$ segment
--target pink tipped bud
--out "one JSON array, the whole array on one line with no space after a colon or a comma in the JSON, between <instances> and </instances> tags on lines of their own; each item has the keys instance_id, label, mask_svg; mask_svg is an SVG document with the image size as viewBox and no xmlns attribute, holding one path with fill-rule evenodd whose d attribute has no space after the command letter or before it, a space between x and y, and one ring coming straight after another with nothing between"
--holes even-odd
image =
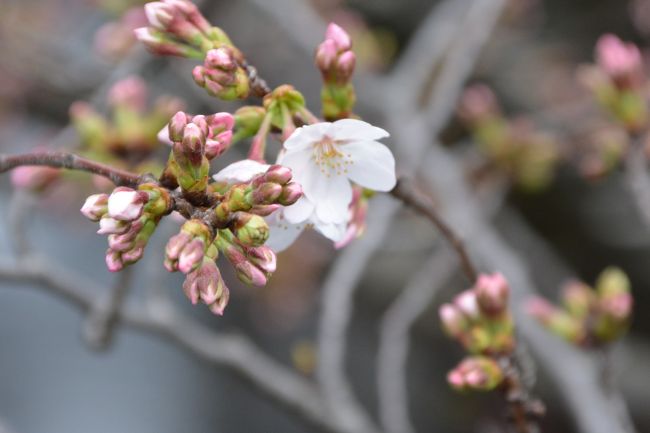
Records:
<instances>
[{"instance_id":1,"label":"pink tipped bud","mask_svg":"<svg viewBox=\"0 0 650 433\"><path fill-rule=\"evenodd\" d=\"M197 156L199 157L203 155L206 138L204 134L198 125L191 123L185 127L182 143L183 150L186 155L190 157Z\"/></svg>"},{"instance_id":2,"label":"pink tipped bud","mask_svg":"<svg viewBox=\"0 0 650 433\"><path fill-rule=\"evenodd\" d=\"M101 218L100 223L100 229L96 232L99 234L124 234L129 230L130 226L129 222L124 221L120 221L115 219L111 217L106 214Z\"/></svg>"},{"instance_id":3,"label":"pink tipped bud","mask_svg":"<svg viewBox=\"0 0 650 433\"><path fill-rule=\"evenodd\" d=\"M124 264L121 257L121 253L109 249L106 253L105 261L108 269L111 272L116 272L120 271L124 268Z\"/></svg>"},{"instance_id":4,"label":"pink tipped bud","mask_svg":"<svg viewBox=\"0 0 650 433\"><path fill-rule=\"evenodd\" d=\"M108 211L108 200L109 196L106 194L96 194L88 197L85 202L81 209L81 213L85 216L92 221L98 222Z\"/></svg>"},{"instance_id":5,"label":"pink tipped bud","mask_svg":"<svg viewBox=\"0 0 650 433\"><path fill-rule=\"evenodd\" d=\"M499 315L507 309L510 290L508 282L500 272L494 274L481 274L478 278L475 289L478 305L485 314L492 315Z\"/></svg>"},{"instance_id":6,"label":"pink tipped bud","mask_svg":"<svg viewBox=\"0 0 650 433\"><path fill-rule=\"evenodd\" d=\"M223 142L219 140L214 140L210 139L206 140L205 149L205 155L208 160L211 160L216 158L223 154L228 148L232 137L232 131L227 131L222 134L226 134L227 142Z\"/></svg>"},{"instance_id":7,"label":"pink tipped bud","mask_svg":"<svg viewBox=\"0 0 650 433\"><path fill-rule=\"evenodd\" d=\"M208 116L207 118L210 126L213 131L225 131L232 130L235 123L235 119L233 115L227 112L221 112Z\"/></svg>"},{"instance_id":8,"label":"pink tipped bud","mask_svg":"<svg viewBox=\"0 0 650 433\"><path fill-rule=\"evenodd\" d=\"M140 191L136 191L130 188L122 187L118 187L113 191L108 200L108 215L117 220L124 221L133 221L139 218L143 214L144 205L147 201L148 197L146 193Z\"/></svg>"},{"instance_id":9,"label":"pink tipped bud","mask_svg":"<svg viewBox=\"0 0 650 433\"><path fill-rule=\"evenodd\" d=\"M160 30L165 30L173 20L173 16L174 14L172 8L168 5L159 1L144 4L145 12L148 21L150 25Z\"/></svg>"},{"instance_id":10,"label":"pink tipped bud","mask_svg":"<svg viewBox=\"0 0 650 433\"><path fill-rule=\"evenodd\" d=\"M351 38L347 32L341 27L334 23L330 23L327 28L325 35L325 39L334 41L338 50L343 51L350 50L352 46Z\"/></svg>"},{"instance_id":11,"label":"pink tipped bud","mask_svg":"<svg viewBox=\"0 0 650 433\"><path fill-rule=\"evenodd\" d=\"M446 332L450 335L456 337L462 334L467 328L467 319L457 307L451 304L443 304L439 310L440 319Z\"/></svg>"},{"instance_id":12,"label":"pink tipped bud","mask_svg":"<svg viewBox=\"0 0 650 433\"><path fill-rule=\"evenodd\" d=\"M276 255L270 248L265 246L249 248L245 250L247 256L249 260L263 271L268 274L274 273L277 267L277 259Z\"/></svg>"},{"instance_id":13,"label":"pink tipped bud","mask_svg":"<svg viewBox=\"0 0 650 433\"><path fill-rule=\"evenodd\" d=\"M192 76L197 85L201 86L202 88L205 84L205 68L202 66L197 66L193 68L192 72Z\"/></svg>"},{"instance_id":14,"label":"pink tipped bud","mask_svg":"<svg viewBox=\"0 0 650 433\"><path fill-rule=\"evenodd\" d=\"M616 321L623 322L627 321L630 317L632 313L633 301L633 297L628 293L613 296L602 300L601 303L601 310Z\"/></svg>"},{"instance_id":15,"label":"pink tipped bud","mask_svg":"<svg viewBox=\"0 0 650 433\"><path fill-rule=\"evenodd\" d=\"M277 211L283 206L275 203L270 205L255 205L250 209L249 213L257 215L264 217L268 216Z\"/></svg>"},{"instance_id":16,"label":"pink tipped bud","mask_svg":"<svg viewBox=\"0 0 650 433\"><path fill-rule=\"evenodd\" d=\"M222 48L214 49L210 50L206 53L205 62L206 68L215 68L224 70L228 71L232 71L237 68L237 64L233 57L232 52L228 47L224 47Z\"/></svg>"},{"instance_id":17,"label":"pink tipped bud","mask_svg":"<svg viewBox=\"0 0 650 433\"><path fill-rule=\"evenodd\" d=\"M339 56L337 64L337 73L339 81L348 81L352 76L355 68L356 62L356 56L354 52L350 51L347 51Z\"/></svg>"},{"instance_id":18,"label":"pink tipped bud","mask_svg":"<svg viewBox=\"0 0 650 433\"><path fill-rule=\"evenodd\" d=\"M169 138L172 142L181 142L183 139L185 129L188 121L187 116L183 111L179 111L172 117L170 121L168 126Z\"/></svg>"},{"instance_id":19,"label":"pink tipped bud","mask_svg":"<svg viewBox=\"0 0 650 433\"><path fill-rule=\"evenodd\" d=\"M331 69L335 61L338 54L336 44L333 40L327 39L320 44L316 52L315 61L316 65L322 73L327 73Z\"/></svg>"},{"instance_id":20,"label":"pink tipped bud","mask_svg":"<svg viewBox=\"0 0 650 433\"><path fill-rule=\"evenodd\" d=\"M285 206L289 206L294 204L303 196L303 192L302 188L299 184L295 183L291 183L284 186L282 190L282 194L279 196L278 201L281 204Z\"/></svg>"},{"instance_id":21,"label":"pink tipped bud","mask_svg":"<svg viewBox=\"0 0 650 433\"><path fill-rule=\"evenodd\" d=\"M22 166L14 169L11 174L11 182L15 188L33 191L42 191L59 178L61 173L59 169L43 166Z\"/></svg>"},{"instance_id":22,"label":"pink tipped bud","mask_svg":"<svg viewBox=\"0 0 650 433\"><path fill-rule=\"evenodd\" d=\"M246 284L258 287L262 287L266 285L268 281L267 275L260 269L248 261L243 261L234 266L239 279Z\"/></svg>"},{"instance_id":23,"label":"pink tipped bud","mask_svg":"<svg viewBox=\"0 0 650 433\"><path fill-rule=\"evenodd\" d=\"M471 319L476 319L480 317L480 312L477 299L476 294L473 290L467 290L462 292L456 297L454 301L454 305L466 316Z\"/></svg>"},{"instance_id":24,"label":"pink tipped bud","mask_svg":"<svg viewBox=\"0 0 650 433\"><path fill-rule=\"evenodd\" d=\"M625 43L616 36L611 34L605 34L597 41L596 52L597 62L606 73L614 78L620 78L632 75L636 75L640 70L642 66L642 61L641 54L637 46L631 43Z\"/></svg>"},{"instance_id":25,"label":"pink tipped bud","mask_svg":"<svg viewBox=\"0 0 650 433\"><path fill-rule=\"evenodd\" d=\"M556 306L554 306L545 299L537 296L535 296L526 302L525 307L526 313L543 323L548 323L551 319L557 312Z\"/></svg>"},{"instance_id":26,"label":"pink tipped bud","mask_svg":"<svg viewBox=\"0 0 650 433\"><path fill-rule=\"evenodd\" d=\"M489 391L494 389L502 383L504 378L503 372L495 360L487 357L479 356L464 359L454 370L448 374L447 378L450 385L455 389L461 391L469 390L482 391Z\"/></svg>"},{"instance_id":27,"label":"pink tipped bud","mask_svg":"<svg viewBox=\"0 0 650 433\"><path fill-rule=\"evenodd\" d=\"M272 182L277 183L283 185L287 184L292 178L292 173L291 168L280 165L271 165L266 172L262 177L265 182Z\"/></svg>"},{"instance_id":28,"label":"pink tipped bud","mask_svg":"<svg viewBox=\"0 0 650 433\"><path fill-rule=\"evenodd\" d=\"M178 269L182 272L186 274L197 268L203 259L205 251L205 245L203 241L197 238L186 245L183 249L179 257L178 265Z\"/></svg>"},{"instance_id":29,"label":"pink tipped bud","mask_svg":"<svg viewBox=\"0 0 650 433\"><path fill-rule=\"evenodd\" d=\"M252 200L254 204L258 204L262 205L271 204L275 202L279 198L283 191L283 187L276 183L267 182L262 184L253 191L252 196Z\"/></svg>"},{"instance_id":30,"label":"pink tipped bud","mask_svg":"<svg viewBox=\"0 0 650 433\"><path fill-rule=\"evenodd\" d=\"M122 253L122 259L125 265L133 264L138 261L143 257L144 253L144 245L137 245L126 252Z\"/></svg>"},{"instance_id":31,"label":"pink tipped bud","mask_svg":"<svg viewBox=\"0 0 650 433\"><path fill-rule=\"evenodd\" d=\"M465 121L469 123L476 123L494 115L499 112L498 103L496 97L492 90L488 86L481 84L475 84L465 89L462 95L458 110L460 117Z\"/></svg>"},{"instance_id":32,"label":"pink tipped bud","mask_svg":"<svg viewBox=\"0 0 650 433\"><path fill-rule=\"evenodd\" d=\"M213 313L221 315L226 307L229 296L229 291L222 278L216 263L212 260L206 258L198 268L187 275L186 279L183 285L183 291L194 305L200 300L207 304Z\"/></svg>"},{"instance_id":33,"label":"pink tipped bud","mask_svg":"<svg viewBox=\"0 0 650 433\"><path fill-rule=\"evenodd\" d=\"M109 92L108 99L110 104L114 106L126 106L134 110L141 112L145 110L147 99L147 88L145 82L139 77L132 76L119 81L113 85Z\"/></svg>"}]
</instances>

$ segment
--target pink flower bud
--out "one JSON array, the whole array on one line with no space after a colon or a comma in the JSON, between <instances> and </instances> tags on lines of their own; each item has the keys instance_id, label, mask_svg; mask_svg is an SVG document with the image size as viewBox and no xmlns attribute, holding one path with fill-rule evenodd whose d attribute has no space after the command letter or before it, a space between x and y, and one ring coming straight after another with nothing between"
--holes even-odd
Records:
<instances>
[{"instance_id":1,"label":"pink flower bud","mask_svg":"<svg viewBox=\"0 0 650 433\"><path fill-rule=\"evenodd\" d=\"M495 360L491 358L480 356L474 356L464 360L453 370L448 374L447 378L450 385L455 389L461 391L469 390L484 391L489 391L494 389L502 383L504 378L503 372Z\"/></svg>"},{"instance_id":2,"label":"pink flower bud","mask_svg":"<svg viewBox=\"0 0 650 433\"><path fill-rule=\"evenodd\" d=\"M276 204L269 205L255 205L250 209L249 213L257 215L264 217L268 216L282 208L282 205Z\"/></svg>"},{"instance_id":3,"label":"pink flower bud","mask_svg":"<svg viewBox=\"0 0 650 433\"><path fill-rule=\"evenodd\" d=\"M222 278L216 263L212 260L206 258L196 270L187 275L186 279L183 285L183 290L192 303L196 304L200 298L210 309L213 313L221 315L227 305L229 296L229 291Z\"/></svg>"},{"instance_id":4,"label":"pink flower bud","mask_svg":"<svg viewBox=\"0 0 650 433\"><path fill-rule=\"evenodd\" d=\"M291 183L284 186L282 190L282 194L279 196L278 201L281 204L285 206L289 206L294 204L303 196L303 192L302 188L299 184L295 183Z\"/></svg>"},{"instance_id":5,"label":"pink flower bud","mask_svg":"<svg viewBox=\"0 0 650 433\"><path fill-rule=\"evenodd\" d=\"M510 289L507 281L501 273L494 274L483 274L479 275L475 288L478 305L485 314L492 315L499 315L507 309Z\"/></svg>"},{"instance_id":6,"label":"pink flower bud","mask_svg":"<svg viewBox=\"0 0 650 433\"><path fill-rule=\"evenodd\" d=\"M186 274L197 268L203 259L205 250L205 243L200 239L196 238L185 246L180 254L178 262L178 269L182 272Z\"/></svg>"},{"instance_id":7,"label":"pink flower bud","mask_svg":"<svg viewBox=\"0 0 650 433\"><path fill-rule=\"evenodd\" d=\"M617 321L623 322L628 320L631 316L633 304L633 297L628 292L610 297L601 300L601 308L603 312Z\"/></svg>"},{"instance_id":8,"label":"pink flower bud","mask_svg":"<svg viewBox=\"0 0 650 433\"><path fill-rule=\"evenodd\" d=\"M232 71L236 69L237 64L233 57L232 52L229 48L225 47L210 50L206 53L205 62L205 68L215 68L224 70L228 71Z\"/></svg>"},{"instance_id":9,"label":"pink flower bud","mask_svg":"<svg viewBox=\"0 0 650 433\"><path fill-rule=\"evenodd\" d=\"M454 301L454 305L466 316L471 319L476 319L480 317L480 312L477 301L476 294L473 290L467 290L462 292L456 297Z\"/></svg>"},{"instance_id":10,"label":"pink flower bud","mask_svg":"<svg viewBox=\"0 0 650 433\"><path fill-rule=\"evenodd\" d=\"M174 12L170 6L160 1L145 3L145 13L150 25L160 30L165 30L173 20Z\"/></svg>"},{"instance_id":11,"label":"pink flower bud","mask_svg":"<svg viewBox=\"0 0 650 433\"><path fill-rule=\"evenodd\" d=\"M525 307L526 313L543 323L548 323L551 319L557 312L556 306L554 306L545 299L537 296L535 296L526 302Z\"/></svg>"},{"instance_id":12,"label":"pink flower bud","mask_svg":"<svg viewBox=\"0 0 650 433\"><path fill-rule=\"evenodd\" d=\"M456 337L462 334L466 329L468 324L466 318L460 310L455 306L451 304L443 304L439 310L440 319L446 332L450 335Z\"/></svg>"},{"instance_id":13,"label":"pink flower bud","mask_svg":"<svg viewBox=\"0 0 650 433\"><path fill-rule=\"evenodd\" d=\"M641 69L642 65L641 54L637 46L631 43L625 43L616 36L611 34L605 34L597 41L596 52L597 62L609 76L619 78L636 74Z\"/></svg>"},{"instance_id":14,"label":"pink flower bud","mask_svg":"<svg viewBox=\"0 0 650 433\"><path fill-rule=\"evenodd\" d=\"M192 76L197 85L201 86L202 88L205 84L205 68L202 66L195 66L192 71Z\"/></svg>"},{"instance_id":15,"label":"pink flower bud","mask_svg":"<svg viewBox=\"0 0 650 433\"><path fill-rule=\"evenodd\" d=\"M172 260L178 260L182 251L192 238L190 234L182 232L170 238L167 244L165 252L166 253L166 257Z\"/></svg>"},{"instance_id":16,"label":"pink flower bud","mask_svg":"<svg viewBox=\"0 0 650 433\"><path fill-rule=\"evenodd\" d=\"M338 50L343 51L350 50L352 46L351 40L349 34L341 27L334 23L330 23L327 28L325 35L326 39L334 41Z\"/></svg>"},{"instance_id":17,"label":"pink flower bud","mask_svg":"<svg viewBox=\"0 0 650 433\"><path fill-rule=\"evenodd\" d=\"M111 217L107 214L102 217L100 221L100 229L96 232L99 234L124 234L129 230L130 226L129 222L124 221L120 221L115 219Z\"/></svg>"},{"instance_id":18,"label":"pink flower bud","mask_svg":"<svg viewBox=\"0 0 650 433\"><path fill-rule=\"evenodd\" d=\"M108 215L117 220L124 221L132 221L137 219L143 214L144 205L147 201L148 197L146 193L140 191L136 191L130 188L122 187L118 187L113 191L108 200Z\"/></svg>"},{"instance_id":19,"label":"pink flower bud","mask_svg":"<svg viewBox=\"0 0 650 433\"><path fill-rule=\"evenodd\" d=\"M85 216L92 221L98 222L107 212L108 210L107 204L108 204L108 194L96 194L88 197L85 202L81 209L81 213Z\"/></svg>"},{"instance_id":20,"label":"pink flower bud","mask_svg":"<svg viewBox=\"0 0 650 433\"><path fill-rule=\"evenodd\" d=\"M187 116L183 111L179 111L172 117L169 123L168 127L169 139L173 142L181 142L183 139L185 128L188 122Z\"/></svg>"},{"instance_id":21,"label":"pink flower bud","mask_svg":"<svg viewBox=\"0 0 650 433\"><path fill-rule=\"evenodd\" d=\"M267 182L262 184L255 189L252 194L252 200L254 204L261 204L259 205L272 204L279 198L283 191L283 187L276 183Z\"/></svg>"},{"instance_id":22,"label":"pink flower bud","mask_svg":"<svg viewBox=\"0 0 650 433\"><path fill-rule=\"evenodd\" d=\"M344 81L348 81L352 76L355 68L356 60L356 56L354 52L350 51L347 51L339 56L337 64L337 72L339 80Z\"/></svg>"},{"instance_id":23,"label":"pink flower bud","mask_svg":"<svg viewBox=\"0 0 650 433\"><path fill-rule=\"evenodd\" d=\"M122 262L121 253L108 249L106 253L105 261L108 269L111 272L116 272L121 271L124 267L124 263Z\"/></svg>"},{"instance_id":24,"label":"pink flower bud","mask_svg":"<svg viewBox=\"0 0 650 433\"><path fill-rule=\"evenodd\" d=\"M243 261L234 266L239 279L246 284L258 287L262 287L266 285L268 281L266 274L260 269L255 266L249 261Z\"/></svg>"},{"instance_id":25,"label":"pink flower bud","mask_svg":"<svg viewBox=\"0 0 650 433\"><path fill-rule=\"evenodd\" d=\"M292 177L292 173L291 168L276 164L269 167L265 174L260 178L267 182L272 182L284 185L291 181Z\"/></svg>"},{"instance_id":26,"label":"pink flower bud","mask_svg":"<svg viewBox=\"0 0 650 433\"><path fill-rule=\"evenodd\" d=\"M331 69L338 54L336 44L333 40L329 39L325 39L319 46L316 52L315 61L316 65L321 72L326 73Z\"/></svg>"},{"instance_id":27,"label":"pink flower bud","mask_svg":"<svg viewBox=\"0 0 650 433\"><path fill-rule=\"evenodd\" d=\"M189 123L185 128L182 143L183 152L188 158L194 162L200 162L200 160L203 155L206 139L205 135L197 124Z\"/></svg>"},{"instance_id":28,"label":"pink flower bud","mask_svg":"<svg viewBox=\"0 0 650 433\"><path fill-rule=\"evenodd\" d=\"M249 260L263 271L269 274L274 273L277 267L277 259L276 255L270 248L265 246L260 246L262 247L245 248L246 255Z\"/></svg>"},{"instance_id":29,"label":"pink flower bud","mask_svg":"<svg viewBox=\"0 0 650 433\"><path fill-rule=\"evenodd\" d=\"M61 173L59 169L45 166L22 166L14 169L11 173L11 182L15 188L28 190L37 192L45 189L60 177Z\"/></svg>"},{"instance_id":30,"label":"pink flower bud","mask_svg":"<svg viewBox=\"0 0 650 433\"><path fill-rule=\"evenodd\" d=\"M122 259L125 265L132 264L138 261L143 257L144 253L144 245L137 245L131 249L127 251L122 253Z\"/></svg>"},{"instance_id":31,"label":"pink flower bud","mask_svg":"<svg viewBox=\"0 0 650 433\"><path fill-rule=\"evenodd\" d=\"M145 82L139 77L132 76L119 81L113 85L109 92L108 99L110 104L114 106L126 106L136 111L141 112L145 111L147 99L147 88Z\"/></svg>"},{"instance_id":32,"label":"pink flower bud","mask_svg":"<svg viewBox=\"0 0 650 433\"><path fill-rule=\"evenodd\" d=\"M213 131L223 131L232 130L235 124L235 119L233 115L227 112L220 112L206 117Z\"/></svg>"}]
</instances>

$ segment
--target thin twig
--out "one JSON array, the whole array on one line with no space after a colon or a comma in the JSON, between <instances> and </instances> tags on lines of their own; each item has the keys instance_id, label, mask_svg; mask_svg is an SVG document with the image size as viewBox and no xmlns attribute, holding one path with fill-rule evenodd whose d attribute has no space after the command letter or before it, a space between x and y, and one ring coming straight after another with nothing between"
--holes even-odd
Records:
<instances>
[{"instance_id":1,"label":"thin twig","mask_svg":"<svg viewBox=\"0 0 650 433\"><path fill-rule=\"evenodd\" d=\"M141 176L94 161L82 157L71 153L63 152L36 152L30 153L12 155L0 154L0 174L20 166L47 166L57 168L62 168L87 172L106 177L118 186L137 186L142 180Z\"/></svg>"},{"instance_id":2,"label":"thin twig","mask_svg":"<svg viewBox=\"0 0 650 433\"><path fill-rule=\"evenodd\" d=\"M422 193L416 190L411 179L404 177L400 177L394 189L390 191L391 195L400 200L407 206L413 209L421 215L428 219L440 232L456 252L460 260L462 268L469 281L473 283L477 278L477 271L462 241L438 213L431 199Z\"/></svg>"},{"instance_id":3,"label":"thin twig","mask_svg":"<svg viewBox=\"0 0 650 433\"><path fill-rule=\"evenodd\" d=\"M415 428L411 425L408 409L408 395L406 383L406 363L410 341L409 331L412 324L426 309L441 287L456 270L457 266L454 256L444 249L437 249L408 282L406 286L383 316L380 326L380 336L378 353L377 376L379 403L379 412L382 425L388 433L413 433Z\"/></svg>"},{"instance_id":4,"label":"thin twig","mask_svg":"<svg viewBox=\"0 0 650 433\"><path fill-rule=\"evenodd\" d=\"M128 267L118 274L114 284L108 295L108 299L100 299L89 311L84 328L84 336L86 341L93 349L100 350L106 349L112 341L113 332L118 318L118 313L128 292L134 276L132 267Z\"/></svg>"},{"instance_id":5,"label":"thin twig","mask_svg":"<svg viewBox=\"0 0 650 433\"><path fill-rule=\"evenodd\" d=\"M648 173L648 167L645 144L641 137L633 137L625 161L626 183L631 194L632 198L642 220L646 227L650 228L650 176Z\"/></svg>"}]
</instances>

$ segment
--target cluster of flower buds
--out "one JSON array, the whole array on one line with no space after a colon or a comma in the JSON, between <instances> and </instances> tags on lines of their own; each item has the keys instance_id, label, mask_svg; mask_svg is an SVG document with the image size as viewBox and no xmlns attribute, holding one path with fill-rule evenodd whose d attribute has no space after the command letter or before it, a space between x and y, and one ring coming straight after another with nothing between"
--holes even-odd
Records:
<instances>
[{"instance_id":1,"label":"cluster of flower buds","mask_svg":"<svg viewBox=\"0 0 650 433\"><path fill-rule=\"evenodd\" d=\"M152 52L159 55L172 55L185 57L202 58L207 51L218 46L231 44L230 40L222 30L211 25L192 2L188 0L162 0L148 3L144 6L149 25L135 30L136 37Z\"/></svg>"},{"instance_id":2,"label":"cluster of flower buds","mask_svg":"<svg viewBox=\"0 0 650 433\"><path fill-rule=\"evenodd\" d=\"M215 217L218 224L222 226L228 226L234 229L236 234L247 237L241 240L245 245L254 246L254 242L247 242L247 239L254 239L258 237L248 232L263 230L268 238L268 227L263 218L252 218L256 217L265 217L276 211L282 206L289 206L295 203L302 195L302 188L298 183L292 182L292 173L290 169L281 165L272 165L263 173L253 176L249 182L241 182L232 184L228 182L218 182L212 185L217 191L224 191L223 199L215 209Z\"/></svg>"},{"instance_id":3,"label":"cluster of flower buds","mask_svg":"<svg viewBox=\"0 0 650 433\"><path fill-rule=\"evenodd\" d=\"M490 88L480 83L467 88L463 94L458 109L459 117L468 127L481 150L499 170L506 173L521 188L532 191L542 189L552 181L560 156L559 146L554 138L543 132L536 130L530 122L522 118L511 120L507 119L501 111L496 97Z\"/></svg>"},{"instance_id":4,"label":"cluster of flower buds","mask_svg":"<svg viewBox=\"0 0 650 433\"><path fill-rule=\"evenodd\" d=\"M229 291L215 262L218 256L218 250L214 243L214 236L210 227L200 220L192 219L184 223L180 232L169 240L165 252L165 266L168 271L173 272L179 271L187 275L183 287L184 292L193 304L197 304L199 300L206 304L213 313L222 315L229 298Z\"/></svg>"},{"instance_id":5,"label":"cluster of flower buds","mask_svg":"<svg viewBox=\"0 0 650 433\"><path fill-rule=\"evenodd\" d=\"M228 46L224 46L219 48L209 50L206 54L203 65L195 67L192 72L194 80L199 86L204 88L210 95L224 100L233 100L246 98L250 92L250 82L246 72L240 65L240 60L236 57L240 54L232 47Z\"/></svg>"},{"instance_id":6,"label":"cluster of flower buds","mask_svg":"<svg viewBox=\"0 0 650 433\"><path fill-rule=\"evenodd\" d=\"M580 173L586 178L590 180L600 179L610 173L618 167L629 149L630 142L628 134L623 129L616 125L611 124L596 129L590 134L586 143L582 150L579 165Z\"/></svg>"},{"instance_id":7,"label":"cluster of flower buds","mask_svg":"<svg viewBox=\"0 0 650 433\"><path fill-rule=\"evenodd\" d=\"M644 73L642 56L640 50L633 44L624 42L614 35L606 34L598 40L595 51L596 65L582 66L578 72L578 76L585 86L590 89L602 106L607 110L623 125L630 131L637 132L643 129L647 124L648 116L646 88L647 80Z\"/></svg>"},{"instance_id":8,"label":"cluster of flower buds","mask_svg":"<svg viewBox=\"0 0 650 433\"><path fill-rule=\"evenodd\" d=\"M187 274L183 287L184 292L194 305L200 300L209 307L210 311L215 314L222 315L229 300L229 290L222 277L216 262L218 251L215 245L210 245L196 269Z\"/></svg>"},{"instance_id":9,"label":"cluster of flower buds","mask_svg":"<svg viewBox=\"0 0 650 433\"><path fill-rule=\"evenodd\" d=\"M448 375L450 384L455 388L464 389L489 390L499 385L502 377L501 369L491 358L511 354L515 346L514 327L512 317L508 307L510 289L507 281L501 273L481 274L473 287L459 294L452 303L442 305L439 311L440 317L446 333L461 343L467 351L475 356L464 361Z\"/></svg>"},{"instance_id":10,"label":"cluster of flower buds","mask_svg":"<svg viewBox=\"0 0 650 433\"><path fill-rule=\"evenodd\" d=\"M628 329L632 314L633 300L630 290L629 280L623 271L617 268L609 268L602 272L597 280L595 290L586 284L578 281L569 282L563 287L562 296L563 308L554 306L543 298L536 297L530 300L527 306L528 313L540 321L544 327L575 345L583 347L598 347L619 339Z\"/></svg>"},{"instance_id":11,"label":"cluster of flower buds","mask_svg":"<svg viewBox=\"0 0 650 433\"><path fill-rule=\"evenodd\" d=\"M328 120L334 120L349 117L356 101L354 89L351 83L351 79L356 63L356 57L352 49L352 42L348 33L336 24L330 23L326 31L325 39L316 50L315 62L323 77L324 85L321 94L323 109L323 116Z\"/></svg>"},{"instance_id":12,"label":"cluster of flower buds","mask_svg":"<svg viewBox=\"0 0 650 433\"><path fill-rule=\"evenodd\" d=\"M81 211L87 218L100 224L99 234L104 234L108 235L109 248L106 254L106 263L109 270L115 272L122 270L125 266L135 263L143 256L146 245L162 217L171 211L171 199L167 190L154 184L145 183L134 189L126 187L116 187L111 194L99 194L88 197Z\"/></svg>"},{"instance_id":13,"label":"cluster of flower buds","mask_svg":"<svg viewBox=\"0 0 650 433\"><path fill-rule=\"evenodd\" d=\"M145 4L145 11L150 25L135 30L136 37L154 53L160 55L172 55L204 59L204 64L193 69L193 76L197 84L205 89L210 95L226 100L243 99L250 94L250 80L243 66L243 55L232 43L223 30L210 24L195 5L188 0L163 0Z\"/></svg>"},{"instance_id":14,"label":"cluster of flower buds","mask_svg":"<svg viewBox=\"0 0 650 433\"><path fill-rule=\"evenodd\" d=\"M494 389L500 385L504 378L503 372L499 365L494 359L484 356L473 356L465 359L455 368L448 373L447 378L449 384L457 391L489 391Z\"/></svg>"},{"instance_id":15,"label":"cluster of flower buds","mask_svg":"<svg viewBox=\"0 0 650 433\"><path fill-rule=\"evenodd\" d=\"M185 194L204 194L208 185L209 161L223 154L230 146L232 142L234 119L232 115L226 112L222 112L207 116L202 115L192 116L180 111L173 116L166 129L163 129L162 133L167 132L167 137L172 145L172 152L163 176L173 184L178 184Z\"/></svg>"},{"instance_id":16,"label":"cluster of flower buds","mask_svg":"<svg viewBox=\"0 0 650 433\"><path fill-rule=\"evenodd\" d=\"M151 109L147 109L148 90L143 80L132 76L116 82L108 93L108 102L111 110L109 116L105 117L99 113L88 103L79 101L73 104L70 109L71 120L80 138L81 145L79 153L108 164L136 172L150 172L159 173L162 169L153 158L160 145L157 135L173 113L182 108L182 103L175 98L163 96L157 99Z\"/></svg>"},{"instance_id":17,"label":"cluster of flower buds","mask_svg":"<svg viewBox=\"0 0 650 433\"><path fill-rule=\"evenodd\" d=\"M238 278L246 284L260 287L266 285L268 279L276 269L276 255L271 249L263 245L268 235L268 228L261 217L253 215L248 222L243 223L244 225L252 223L247 229L242 226L239 230L232 231L227 229L219 231L215 244L220 252L229 260L236 272ZM242 230L249 232L242 236Z\"/></svg>"}]
</instances>

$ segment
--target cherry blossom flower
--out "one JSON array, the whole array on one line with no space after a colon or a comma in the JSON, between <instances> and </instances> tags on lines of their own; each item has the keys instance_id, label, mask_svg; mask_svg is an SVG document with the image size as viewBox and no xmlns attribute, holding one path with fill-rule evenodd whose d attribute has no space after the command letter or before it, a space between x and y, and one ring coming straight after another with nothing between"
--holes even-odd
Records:
<instances>
[{"instance_id":1,"label":"cherry blossom flower","mask_svg":"<svg viewBox=\"0 0 650 433\"><path fill-rule=\"evenodd\" d=\"M325 224L338 224L346 222L349 218L348 208L352 198L352 182L366 188L378 191L390 191L395 185L396 181L394 156L386 146L376 141L389 135L386 131L362 121L353 119L343 119L332 123L326 122L299 127L284 143L285 150L278 159L278 163L292 169L294 178L303 188L304 198L284 212L288 221L295 224L308 220L313 213L315 220Z\"/></svg>"}]
</instances>

